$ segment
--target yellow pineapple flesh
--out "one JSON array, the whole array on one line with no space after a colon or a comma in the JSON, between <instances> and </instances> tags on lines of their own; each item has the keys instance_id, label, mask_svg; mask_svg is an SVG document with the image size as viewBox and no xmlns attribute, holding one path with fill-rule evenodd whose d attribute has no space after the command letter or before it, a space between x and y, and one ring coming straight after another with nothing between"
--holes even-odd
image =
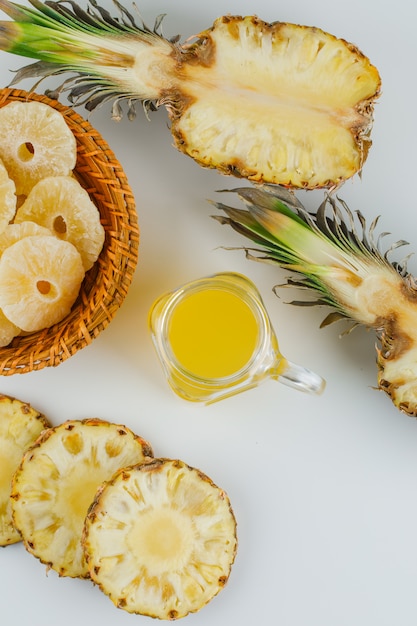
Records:
<instances>
[{"instance_id":1,"label":"yellow pineapple flesh","mask_svg":"<svg viewBox=\"0 0 417 626\"><path fill-rule=\"evenodd\" d=\"M5 249L0 258L0 307L7 318L18 327L28 332L33 332L51 326L64 318L70 311L77 297L85 273L80 254L72 244L49 235L36 235L23 238Z\"/></svg>"},{"instance_id":2,"label":"yellow pineapple flesh","mask_svg":"<svg viewBox=\"0 0 417 626\"><path fill-rule=\"evenodd\" d=\"M5 250L13 244L28 236L52 236L52 232L45 227L40 226L34 222L28 220L20 223L11 223L7 225L3 232L0 233L0 257Z\"/></svg>"},{"instance_id":3,"label":"yellow pineapple flesh","mask_svg":"<svg viewBox=\"0 0 417 626\"><path fill-rule=\"evenodd\" d=\"M17 200L15 193L16 189L14 181L10 178L7 170L0 158L0 234L5 229L15 216Z\"/></svg>"},{"instance_id":4,"label":"yellow pineapple flesh","mask_svg":"<svg viewBox=\"0 0 417 626\"><path fill-rule=\"evenodd\" d=\"M76 179L70 176L55 176L44 178L33 187L24 203L17 211L14 222L19 223L29 220L49 229L57 237L73 244L80 253L86 272L95 263L103 246L105 235L104 229L100 221L100 213L88 194Z\"/></svg>"},{"instance_id":5,"label":"yellow pineapple flesh","mask_svg":"<svg viewBox=\"0 0 417 626\"><path fill-rule=\"evenodd\" d=\"M75 167L76 161L76 140L60 112L53 108L43 103L35 101L25 102L13 101L0 108L0 157L3 161L10 177L15 182L17 195L27 195L32 187L40 180L49 175L69 175Z\"/></svg>"},{"instance_id":6,"label":"yellow pineapple flesh","mask_svg":"<svg viewBox=\"0 0 417 626\"><path fill-rule=\"evenodd\" d=\"M212 29L200 34L198 43L189 50L201 61L184 65L184 80L180 88L186 103L178 116L174 110L173 133L178 147L204 165L253 180L295 187L312 188L337 185L361 169L370 145L369 137L372 121L372 102L379 90L380 79L377 71L354 46L319 29L284 23L267 24L254 17L222 17L216 21Z\"/></svg>"},{"instance_id":7,"label":"yellow pineapple flesh","mask_svg":"<svg viewBox=\"0 0 417 626\"><path fill-rule=\"evenodd\" d=\"M234 559L237 545L235 520L227 494L199 471L178 460L157 459L119 470L111 480L101 486L86 519L83 542L91 578L110 598L116 606L130 612L163 619L177 619L202 608L226 585Z\"/></svg>"},{"instance_id":8,"label":"yellow pineapple flesh","mask_svg":"<svg viewBox=\"0 0 417 626\"><path fill-rule=\"evenodd\" d=\"M28 551L62 576L77 577L89 577L81 541L84 520L98 488L104 481L109 480L119 468L143 461L152 455L152 450L148 443L125 427L96 419L80 420L70 420L56 427L46 430L24 457L14 476L11 495L13 518Z\"/></svg>"},{"instance_id":9,"label":"yellow pineapple flesh","mask_svg":"<svg viewBox=\"0 0 417 626\"><path fill-rule=\"evenodd\" d=\"M42 432L50 426L45 416L40 413L28 404L17 399L0 394L0 547L21 541L21 537L12 520L12 511L10 498L12 478L19 465L24 454Z\"/></svg>"}]
</instances>

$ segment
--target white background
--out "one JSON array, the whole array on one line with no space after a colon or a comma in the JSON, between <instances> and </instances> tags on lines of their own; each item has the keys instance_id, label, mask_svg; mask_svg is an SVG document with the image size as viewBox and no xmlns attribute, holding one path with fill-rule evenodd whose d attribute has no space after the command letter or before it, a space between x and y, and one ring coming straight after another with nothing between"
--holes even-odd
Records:
<instances>
[{"instance_id":1,"label":"white background","mask_svg":"<svg viewBox=\"0 0 417 626\"><path fill-rule=\"evenodd\" d=\"M160 110L148 121L140 113L136 121L111 122L105 106L89 118L102 133L124 167L136 197L141 233L140 260L130 293L111 325L88 347L57 368L0 379L0 391L29 402L56 424L71 418L99 417L125 424L151 442L156 456L178 458L202 470L229 494L238 523L239 549L228 585L207 607L185 619L189 626L227 625L300 626L414 626L417 622L417 421L398 412L384 393L376 391L375 336L362 328L341 339L342 324L319 330L319 325L328 310L294 308L285 302L300 294L284 290L278 299L271 289L287 277L281 269L245 260L243 252L221 249L245 243L230 229L210 218L217 189L236 186L236 181L200 167L173 148L165 111ZM180 33L184 39L210 26L216 17L225 14L255 14L267 21L279 20L317 26L356 44L380 70L384 90L376 107L372 149L362 175L345 184L340 194L353 210L360 209L370 221L381 213L380 229L392 232L391 242L403 238L410 240L409 252L417 249L417 208L414 194L417 134L415 63L417 55L414 1L398 0L392 5L374 0L339 3L329 0L274 2L267 0L214 0L198 3L181 0L140 0L139 8L150 25L157 14L168 13L163 29L167 37ZM260 290L286 356L320 373L327 381L326 393L319 398L305 395L271 381L257 389L209 407L187 403L173 394L163 377L147 328L147 315L152 302L161 293L191 279L224 270L240 271L252 279ZM0 550L0 617L3 625L66 626L151 624L151 618L130 615L113 607L111 601L88 581L65 579L49 572L19 544ZM1 52L0 85L6 86L12 77L9 71L27 62ZM309 208L315 208L323 195L300 196ZM408 268L417 274L416 261L412 259Z\"/></svg>"}]
</instances>

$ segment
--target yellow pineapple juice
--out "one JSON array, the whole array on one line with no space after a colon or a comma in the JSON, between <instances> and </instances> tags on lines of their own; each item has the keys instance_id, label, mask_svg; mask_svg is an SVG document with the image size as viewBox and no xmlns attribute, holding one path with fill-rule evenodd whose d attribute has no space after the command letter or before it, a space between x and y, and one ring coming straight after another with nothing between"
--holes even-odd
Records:
<instances>
[{"instance_id":1,"label":"yellow pineapple juice","mask_svg":"<svg viewBox=\"0 0 417 626\"><path fill-rule=\"evenodd\" d=\"M224 272L194 281L158 298L150 309L149 324L153 341L169 383L175 392L185 399L193 401L213 402L255 386L268 377L278 380L304 391L321 393L325 382L315 374L288 361L280 353L277 340L259 293L253 283L240 274Z\"/></svg>"}]
</instances>

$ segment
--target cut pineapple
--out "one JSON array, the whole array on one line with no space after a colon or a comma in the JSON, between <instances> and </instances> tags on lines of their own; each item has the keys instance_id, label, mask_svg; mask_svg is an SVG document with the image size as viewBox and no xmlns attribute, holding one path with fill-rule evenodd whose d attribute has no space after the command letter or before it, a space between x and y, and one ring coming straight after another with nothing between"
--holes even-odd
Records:
<instances>
[{"instance_id":1,"label":"cut pineapple","mask_svg":"<svg viewBox=\"0 0 417 626\"><path fill-rule=\"evenodd\" d=\"M26 200L16 213L15 222L19 223L26 220L31 220L51 230L56 236L73 244L81 254L85 270L90 269L97 259L104 243L105 233L100 221L100 214L88 194L81 186L75 178L68 176L45 177L33 187Z\"/></svg>"},{"instance_id":2,"label":"cut pineapple","mask_svg":"<svg viewBox=\"0 0 417 626\"><path fill-rule=\"evenodd\" d=\"M17 199L15 193L15 184L9 176L6 168L0 159L0 234L15 216Z\"/></svg>"},{"instance_id":3,"label":"cut pineapple","mask_svg":"<svg viewBox=\"0 0 417 626\"><path fill-rule=\"evenodd\" d=\"M0 23L0 48L15 54L40 60L17 71L14 82L32 77L60 76L68 71L72 74L52 93L53 98L66 91L71 102L84 104L89 111L109 100L114 100L113 117L120 120L123 100L128 103L128 118L134 118L136 101L141 101L148 112L164 105L168 111L175 145L201 165L256 181L306 188L335 187L361 170L369 150L374 103L379 95L381 82L378 71L357 47L318 28L280 22L267 23L254 16L222 16L197 36L180 44L178 38L168 39L159 31L160 17L152 31L142 23L136 24L134 15L117 1L118 15L114 17L94 0L84 9L75 2L29 0L29 6L6 0L0 0L0 8L13 19Z\"/></svg>"},{"instance_id":4,"label":"cut pineapple","mask_svg":"<svg viewBox=\"0 0 417 626\"><path fill-rule=\"evenodd\" d=\"M46 418L27 403L4 395L0 395L0 547L21 541L21 537L13 523L10 497L12 477L22 459L24 453L44 429L48 428L49 424Z\"/></svg>"},{"instance_id":5,"label":"cut pineapple","mask_svg":"<svg viewBox=\"0 0 417 626\"><path fill-rule=\"evenodd\" d=\"M84 520L97 488L120 468L133 463L139 463L153 454L150 445L125 427L96 419L89 419L80 421L72 420L45 431L24 457L14 476L11 496L14 524L21 534L27 550L62 576L79 577L88 577L81 541Z\"/></svg>"},{"instance_id":6,"label":"cut pineapple","mask_svg":"<svg viewBox=\"0 0 417 626\"><path fill-rule=\"evenodd\" d=\"M10 176L16 184L16 195L27 195L32 187L41 179L50 175L69 175L75 167L76 161L76 140L60 112L45 104L37 101L25 102L14 101L0 108L0 155Z\"/></svg>"},{"instance_id":7,"label":"cut pineapple","mask_svg":"<svg viewBox=\"0 0 417 626\"><path fill-rule=\"evenodd\" d=\"M0 257L8 247L26 237L31 236L52 236L52 232L47 228L39 225L31 221L25 221L18 224L16 223L8 224L2 233L0 233Z\"/></svg>"},{"instance_id":8,"label":"cut pineapple","mask_svg":"<svg viewBox=\"0 0 417 626\"><path fill-rule=\"evenodd\" d=\"M84 270L80 254L72 244L49 235L25 237L7 248L0 257L0 307L10 321L23 330L33 332L53 325L65 317L70 311L78 295L84 275Z\"/></svg>"},{"instance_id":9,"label":"cut pineapple","mask_svg":"<svg viewBox=\"0 0 417 626\"><path fill-rule=\"evenodd\" d=\"M90 576L118 607L132 613L138 613L162 619L176 619L198 610L210 601L226 584L235 556L237 544L235 519L227 495L202 473L180 461L163 459L156 459L149 462L120 470L111 480L101 486L86 519L83 539Z\"/></svg>"}]
</instances>

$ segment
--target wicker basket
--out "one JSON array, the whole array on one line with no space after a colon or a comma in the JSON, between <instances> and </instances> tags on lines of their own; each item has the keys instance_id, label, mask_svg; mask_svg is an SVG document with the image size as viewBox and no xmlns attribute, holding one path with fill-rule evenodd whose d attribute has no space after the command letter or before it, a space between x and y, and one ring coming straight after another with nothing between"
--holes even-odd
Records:
<instances>
[{"instance_id":1,"label":"wicker basket","mask_svg":"<svg viewBox=\"0 0 417 626\"><path fill-rule=\"evenodd\" d=\"M86 274L79 296L70 313L61 322L41 331L16 337L8 346L0 349L0 375L7 375L28 372L58 365L92 342L110 322L123 302L132 280L137 263L139 240L139 231L133 195L121 166L107 144L96 130L72 109L42 95L14 89L1 89L0 94L0 108L12 101L37 101L46 103L62 113L77 142L77 162L74 174L87 191L99 210L102 224L106 233L104 246L97 262Z\"/></svg>"}]
</instances>

